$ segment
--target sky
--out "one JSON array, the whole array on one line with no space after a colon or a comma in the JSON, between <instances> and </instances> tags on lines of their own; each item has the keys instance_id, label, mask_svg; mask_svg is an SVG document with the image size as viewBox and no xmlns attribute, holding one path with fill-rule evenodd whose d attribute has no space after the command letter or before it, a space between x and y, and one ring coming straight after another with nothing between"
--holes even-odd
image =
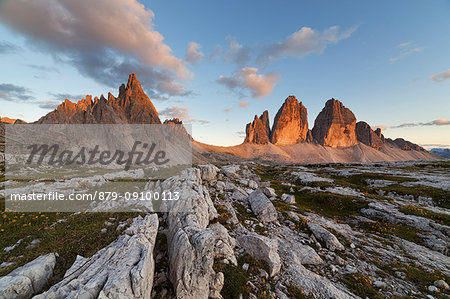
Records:
<instances>
[{"instance_id":1,"label":"sky","mask_svg":"<svg viewBox=\"0 0 450 299\"><path fill-rule=\"evenodd\" d=\"M134 72L160 114L161 119L177 117L192 125L193 138L201 142L218 145L239 145L244 139L245 124L268 109L271 122L287 96L294 95L307 107L309 127L313 128L314 120L328 99L336 98L353 111L358 121L365 121L374 127L382 127L384 136L394 138L401 137L428 148L450 146L450 0L349 1L318 0L314 1L281 0L213 1L209 0L187 1L163 0L147 1L123 0L0 0L0 115L32 122L51 111L66 98L76 102L87 94L98 96L111 92L117 97L119 84L126 83L129 73Z\"/></svg>"}]
</instances>

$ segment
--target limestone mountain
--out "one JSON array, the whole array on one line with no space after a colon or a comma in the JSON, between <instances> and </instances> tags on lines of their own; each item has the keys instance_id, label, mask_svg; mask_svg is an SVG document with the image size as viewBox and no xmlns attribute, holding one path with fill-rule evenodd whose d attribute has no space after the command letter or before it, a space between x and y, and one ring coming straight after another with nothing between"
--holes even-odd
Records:
<instances>
[{"instance_id":1,"label":"limestone mountain","mask_svg":"<svg viewBox=\"0 0 450 299\"><path fill-rule=\"evenodd\" d=\"M13 124L21 124L26 123L26 122L20 119L14 119L7 117L1 117L1 118L0 122L2 123Z\"/></svg>"},{"instance_id":2,"label":"limestone mountain","mask_svg":"<svg viewBox=\"0 0 450 299\"><path fill-rule=\"evenodd\" d=\"M76 103L66 100L58 106L55 110L40 118L36 123L45 124L51 124L55 123L66 124L88 124L92 123L115 124L125 123L148 124L161 124L158 113L150 100L143 90L135 74L130 74L126 87L123 83L119 89L119 94L117 98L110 93L108 95L108 99L105 99L103 95L99 98L95 97L92 101L92 96L88 95L83 99Z\"/></svg>"},{"instance_id":3,"label":"limestone mountain","mask_svg":"<svg viewBox=\"0 0 450 299\"><path fill-rule=\"evenodd\" d=\"M357 144L356 131L355 133L356 118L352 112L339 101L332 98L326 102L325 106L316 118L312 132L312 136L321 145L333 147L349 147Z\"/></svg>"},{"instance_id":4,"label":"limestone mountain","mask_svg":"<svg viewBox=\"0 0 450 299\"><path fill-rule=\"evenodd\" d=\"M358 141L379 150L384 146L385 142L384 136L381 134L381 130L379 127L375 132L371 129L370 125L363 121L361 121L356 123L356 136Z\"/></svg>"},{"instance_id":5,"label":"limestone mountain","mask_svg":"<svg viewBox=\"0 0 450 299\"><path fill-rule=\"evenodd\" d=\"M426 150L422 147L409 141L405 140L402 138L397 138L394 140L387 138L386 140L386 144L387 143L393 147L396 147L406 151L414 150L417 151L422 151L426 152Z\"/></svg>"},{"instance_id":6,"label":"limestone mountain","mask_svg":"<svg viewBox=\"0 0 450 299\"><path fill-rule=\"evenodd\" d=\"M297 100L295 96L289 96L278 111L275 117L271 135L271 142L276 145L287 145L300 143L306 141L308 133L307 110L302 103Z\"/></svg>"},{"instance_id":7,"label":"limestone mountain","mask_svg":"<svg viewBox=\"0 0 450 299\"><path fill-rule=\"evenodd\" d=\"M255 115L253 122L246 125L246 137L244 142L259 144L266 144L270 142L270 128L269 121L268 112L266 109L259 118Z\"/></svg>"}]
</instances>

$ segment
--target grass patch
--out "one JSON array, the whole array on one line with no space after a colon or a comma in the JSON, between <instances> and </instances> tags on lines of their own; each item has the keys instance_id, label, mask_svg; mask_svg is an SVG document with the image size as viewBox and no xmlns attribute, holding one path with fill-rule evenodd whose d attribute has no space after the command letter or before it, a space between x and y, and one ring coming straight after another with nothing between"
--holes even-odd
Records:
<instances>
[{"instance_id":1,"label":"grass patch","mask_svg":"<svg viewBox=\"0 0 450 299\"><path fill-rule=\"evenodd\" d=\"M380 299L384 298L377 290L372 284L372 281L370 277L366 277L358 273L352 274L344 274L341 280L347 287L351 292L363 298L367 297L371 299Z\"/></svg>"},{"instance_id":2,"label":"grass patch","mask_svg":"<svg viewBox=\"0 0 450 299\"><path fill-rule=\"evenodd\" d=\"M309 298L305 293L305 292L298 288L292 285L288 285L290 286L287 286L287 294L289 298L301 299L305 299Z\"/></svg>"},{"instance_id":3,"label":"grass patch","mask_svg":"<svg viewBox=\"0 0 450 299\"><path fill-rule=\"evenodd\" d=\"M438 206L445 208L450 209L450 191L445 190L431 187L430 186L416 185L412 187L407 187L399 184L396 184L388 186L381 188L381 189L387 192L394 192L400 195L412 195L416 200L420 196L426 197L430 197Z\"/></svg>"},{"instance_id":4,"label":"grass patch","mask_svg":"<svg viewBox=\"0 0 450 299\"><path fill-rule=\"evenodd\" d=\"M357 226L367 232L373 233L374 234L378 234L384 237L392 236L393 235L406 240L419 244L423 241L417 234L416 229L410 226L402 224L395 224L385 223L378 221L374 222L360 222Z\"/></svg>"},{"instance_id":5,"label":"grass patch","mask_svg":"<svg viewBox=\"0 0 450 299\"><path fill-rule=\"evenodd\" d=\"M450 215L438 213L429 210L416 207L412 205L406 205L408 206L403 206L398 210L404 214L413 215L426 218L433 220L438 223L445 225L450 226Z\"/></svg>"},{"instance_id":6,"label":"grass patch","mask_svg":"<svg viewBox=\"0 0 450 299\"><path fill-rule=\"evenodd\" d=\"M425 293L429 293L428 286L432 285L437 280L443 280L448 283L450 281L450 277L446 276L442 272L438 271L429 272L420 267L408 265L398 262L393 263L385 265L381 265L377 266L384 272L392 276L396 276L394 272L399 271L405 273L405 280L409 281L416 286L417 286L420 291ZM447 298L450 294L450 290L440 290L440 293L433 293L434 298Z\"/></svg>"},{"instance_id":7,"label":"grass patch","mask_svg":"<svg viewBox=\"0 0 450 299\"><path fill-rule=\"evenodd\" d=\"M222 272L224 275L224 285L221 291L221 295L226 299L237 299L242 294L244 298L247 298L251 290L247 283L249 280L249 274L243 270L241 266L235 266L231 263L225 264L219 259L215 259L214 263L213 268L215 272Z\"/></svg>"},{"instance_id":8,"label":"grass patch","mask_svg":"<svg viewBox=\"0 0 450 299\"><path fill-rule=\"evenodd\" d=\"M77 255L85 257L89 257L116 239L121 233L121 231L117 232L116 228L119 222L136 217L139 213L91 213L72 215L65 213L10 213L0 212L0 248L4 248L13 244L22 239L21 244L15 249L7 253L2 250L0 253L0 263L6 261L15 261L14 265L0 270L0 276L7 274L15 268L23 265L41 255L56 251L59 255L54 271L53 276L46 285L49 286L61 281L65 272L73 263ZM37 247L30 250L26 248L34 238L41 240ZM108 221L114 224L108 227L103 224ZM106 234L99 232L104 228L107 228ZM60 219L65 219L65 222L56 223ZM109 218L115 218L113 221Z\"/></svg>"}]
</instances>

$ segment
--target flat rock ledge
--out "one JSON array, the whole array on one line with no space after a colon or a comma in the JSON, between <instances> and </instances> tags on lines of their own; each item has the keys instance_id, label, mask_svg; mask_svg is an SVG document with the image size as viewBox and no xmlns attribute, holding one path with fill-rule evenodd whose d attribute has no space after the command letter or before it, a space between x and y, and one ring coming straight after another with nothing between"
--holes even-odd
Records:
<instances>
[{"instance_id":1,"label":"flat rock ledge","mask_svg":"<svg viewBox=\"0 0 450 299\"><path fill-rule=\"evenodd\" d=\"M0 298L4 299L15 298L29 298L34 294L38 293L47 282L50 277L52 276L54 267L55 267L57 254L53 253L49 253L49 254L41 256L19 268L14 270L7 275L0 278Z\"/></svg>"},{"instance_id":2,"label":"flat rock ledge","mask_svg":"<svg viewBox=\"0 0 450 299\"><path fill-rule=\"evenodd\" d=\"M153 253L159 222L156 214L151 214L143 218L138 216L119 238L89 258L78 256L71 268L67 270L62 281L54 285L46 292L34 297L39 299L70 298L150 298L152 289L155 263L154 265Z\"/></svg>"}]
</instances>

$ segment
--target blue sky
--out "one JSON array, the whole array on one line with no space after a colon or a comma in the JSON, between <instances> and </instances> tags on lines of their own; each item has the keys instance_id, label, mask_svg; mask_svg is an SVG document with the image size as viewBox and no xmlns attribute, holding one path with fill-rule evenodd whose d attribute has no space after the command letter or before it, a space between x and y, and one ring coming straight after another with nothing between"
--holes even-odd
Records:
<instances>
[{"instance_id":1,"label":"blue sky","mask_svg":"<svg viewBox=\"0 0 450 299\"><path fill-rule=\"evenodd\" d=\"M386 137L401 137L423 145L435 144L450 147L450 17L450 1L261 1L165 1L107 0L88 1L50 0L20 1L2 0L0 6L0 62L3 70L0 74L0 115L34 121L54 108L55 104L67 97L74 101L86 94L97 96L111 92L117 96L119 82L125 82L130 71L135 72L163 118L178 116L191 123L194 139L222 146L242 143L245 124L267 109L272 120L287 95L295 95L307 108L310 129L326 100L333 97L342 101L357 117L373 126L382 126Z\"/></svg>"}]
</instances>

